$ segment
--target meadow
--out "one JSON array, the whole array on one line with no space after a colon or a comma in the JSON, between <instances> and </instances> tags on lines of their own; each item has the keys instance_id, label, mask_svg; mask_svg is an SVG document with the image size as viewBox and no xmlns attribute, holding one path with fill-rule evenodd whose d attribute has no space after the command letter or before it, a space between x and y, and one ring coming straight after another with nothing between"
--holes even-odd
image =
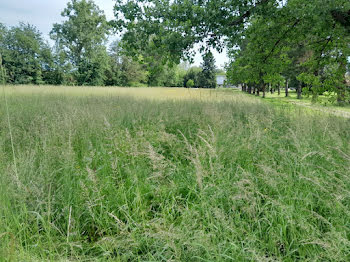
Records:
<instances>
[{"instance_id":1,"label":"meadow","mask_svg":"<svg viewBox=\"0 0 350 262\"><path fill-rule=\"evenodd\" d=\"M275 105L245 94L220 90L160 88L45 87L22 86L1 86L0 111L0 261L350 261L350 123L349 119L302 107L281 104Z\"/></svg>"},{"instance_id":2,"label":"meadow","mask_svg":"<svg viewBox=\"0 0 350 262\"><path fill-rule=\"evenodd\" d=\"M285 97L285 93L281 93L279 96L276 92L272 94L268 93L266 96L266 100L276 105L281 104L290 104L310 108L317 111L321 111L332 114L338 116L347 117L345 118L350 118L350 105L346 104L340 105L335 102L336 98L336 94L330 94L324 93L327 95L319 95L317 101L313 103L311 95L304 95L301 99L297 99L297 95L295 91L289 91L289 97Z\"/></svg>"}]
</instances>

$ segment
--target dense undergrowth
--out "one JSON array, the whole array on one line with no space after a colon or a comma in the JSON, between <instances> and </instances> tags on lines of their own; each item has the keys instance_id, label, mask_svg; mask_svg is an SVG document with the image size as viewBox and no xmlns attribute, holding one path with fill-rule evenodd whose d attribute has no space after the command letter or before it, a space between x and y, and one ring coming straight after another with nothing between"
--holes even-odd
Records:
<instances>
[{"instance_id":1,"label":"dense undergrowth","mask_svg":"<svg viewBox=\"0 0 350 262\"><path fill-rule=\"evenodd\" d=\"M13 159L11 142L4 99L0 105L0 256L6 261L108 260L117 261L350 261L350 120L288 107L276 107L238 93L224 94L234 98L226 101L214 98L210 100L152 100L121 96L71 96L67 94L22 94L10 93L7 97L15 154Z\"/></svg>"}]
</instances>

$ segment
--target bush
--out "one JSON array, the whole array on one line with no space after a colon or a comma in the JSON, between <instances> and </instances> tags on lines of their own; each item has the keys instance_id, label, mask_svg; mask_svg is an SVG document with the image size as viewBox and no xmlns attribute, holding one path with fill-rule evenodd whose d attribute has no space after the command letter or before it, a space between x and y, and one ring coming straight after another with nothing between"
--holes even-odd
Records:
<instances>
[{"instance_id":1,"label":"bush","mask_svg":"<svg viewBox=\"0 0 350 262\"><path fill-rule=\"evenodd\" d=\"M193 87L194 85L194 81L191 79L189 79L186 83L186 87L189 88Z\"/></svg>"}]
</instances>

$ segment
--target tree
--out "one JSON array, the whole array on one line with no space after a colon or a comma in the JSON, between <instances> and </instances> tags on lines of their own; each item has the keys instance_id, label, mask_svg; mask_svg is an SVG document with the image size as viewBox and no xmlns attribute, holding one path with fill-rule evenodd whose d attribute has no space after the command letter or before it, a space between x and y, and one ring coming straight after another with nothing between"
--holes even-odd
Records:
<instances>
[{"instance_id":1,"label":"tree","mask_svg":"<svg viewBox=\"0 0 350 262\"><path fill-rule=\"evenodd\" d=\"M0 53L0 84L2 85L6 83L5 69L4 68L2 64L2 57Z\"/></svg>"},{"instance_id":2,"label":"tree","mask_svg":"<svg viewBox=\"0 0 350 262\"><path fill-rule=\"evenodd\" d=\"M339 84L338 78L344 83L346 57L349 52L348 37L346 37L346 28L336 22L332 15L332 11L346 2L342 1L333 1L326 5L322 2L328 1L314 0L310 1L290 0L283 6L275 9L273 16L256 15L250 19L250 22L242 36L242 41L238 41L239 50L233 55L230 77L235 78L233 72L239 73L237 78L245 77L244 81L253 80L258 83L265 96L266 85L279 87L286 79L292 81L293 85L298 87L298 98L301 98L301 86L306 95L311 94L315 102L317 95L325 91L338 92L344 89L344 84ZM246 73L249 68L259 73L258 78ZM237 68L237 59L242 66ZM332 68L333 72L329 73Z\"/></svg>"},{"instance_id":3,"label":"tree","mask_svg":"<svg viewBox=\"0 0 350 262\"><path fill-rule=\"evenodd\" d=\"M118 40L113 42L110 46L108 54L108 66L106 72L105 71L106 77L105 85L122 86L142 86L147 84L147 73L146 65L142 64L134 58L128 57L123 49L123 44Z\"/></svg>"},{"instance_id":4,"label":"tree","mask_svg":"<svg viewBox=\"0 0 350 262\"><path fill-rule=\"evenodd\" d=\"M189 79L186 83L186 87L189 88L193 87L194 85L194 81L191 79Z\"/></svg>"},{"instance_id":5,"label":"tree","mask_svg":"<svg viewBox=\"0 0 350 262\"><path fill-rule=\"evenodd\" d=\"M148 75L147 77L147 72L139 62L135 61L131 58L126 56L123 57L122 68L122 81L123 85L128 86L138 86L147 85Z\"/></svg>"},{"instance_id":6,"label":"tree","mask_svg":"<svg viewBox=\"0 0 350 262\"><path fill-rule=\"evenodd\" d=\"M120 46L120 42L119 41L115 41L111 43L108 54L108 67L105 73L106 75L106 80L105 84L109 86L119 86L123 85L122 82L122 64L123 58L121 52L122 50Z\"/></svg>"},{"instance_id":7,"label":"tree","mask_svg":"<svg viewBox=\"0 0 350 262\"><path fill-rule=\"evenodd\" d=\"M185 82L184 84L184 79L186 74L189 67L187 63L183 62L176 66L176 87L186 87Z\"/></svg>"},{"instance_id":8,"label":"tree","mask_svg":"<svg viewBox=\"0 0 350 262\"><path fill-rule=\"evenodd\" d=\"M215 59L212 53L211 52L207 52L203 57L203 62L201 66L202 68L202 77L201 86L207 88L216 88L216 74Z\"/></svg>"},{"instance_id":9,"label":"tree","mask_svg":"<svg viewBox=\"0 0 350 262\"><path fill-rule=\"evenodd\" d=\"M68 60L72 65L75 79L79 85L89 84L87 85L101 84L105 81L104 76L108 61L106 48L104 47L110 27L103 12L90 0L71 0L61 14L68 19L60 24L54 24L53 28L50 34L51 38L56 41L57 49L62 51Z\"/></svg>"},{"instance_id":10,"label":"tree","mask_svg":"<svg viewBox=\"0 0 350 262\"><path fill-rule=\"evenodd\" d=\"M266 0L232 0L228 1L214 0L210 1L194 0L190 1L186 0L170 1L144 0L145 1L132 0L128 1L116 0L115 13L116 18L114 25L118 30L122 31L126 30L123 38L128 44L129 51L134 54L139 54L144 46L144 40L152 36L155 47L160 55L168 60L179 63L181 58L189 58L193 56L193 46L197 43L201 44L204 43L202 51L204 51L204 47L208 45L221 50L223 46L223 37L236 36L244 29L244 24L251 15L266 12L272 6L278 5L278 1Z\"/></svg>"},{"instance_id":11,"label":"tree","mask_svg":"<svg viewBox=\"0 0 350 262\"><path fill-rule=\"evenodd\" d=\"M6 27L2 24L0 22L0 84L5 84L6 82L6 78L5 71L3 63L3 59L2 59L5 48L4 50L4 37L6 33Z\"/></svg>"},{"instance_id":12,"label":"tree","mask_svg":"<svg viewBox=\"0 0 350 262\"><path fill-rule=\"evenodd\" d=\"M262 91L264 97L267 85L280 85L283 80L292 78L300 86L309 86L303 90L305 94L309 90L315 100L318 93L331 87L331 83L336 87L331 91L344 93L344 84L340 85L330 73L324 74L331 69L339 71L341 75L348 63L347 57L349 46L349 30L350 4L349 0L291 0L287 1L269 0L202 1L198 0L189 1L185 0L169 1L146 0L142 1L133 0L129 1L118 0L115 7L116 20L114 24L117 29L127 31L123 38L127 44L128 50L135 54L141 53L144 47L143 40L152 37L154 47L161 56L177 62L181 59L191 59L194 44L198 43L202 45L201 51L205 51L212 47L220 50L225 44L230 52L238 49L242 58L240 71L249 69L244 80L257 86L257 92ZM310 54L309 59L303 63L299 63L300 59L295 59L289 54L300 45L304 46L303 50ZM288 77L287 69L292 67L296 74ZM303 81L316 79L308 84ZM343 74L340 82L345 83ZM300 53L300 58L306 54ZM330 64L337 64L329 67Z\"/></svg>"},{"instance_id":13,"label":"tree","mask_svg":"<svg viewBox=\"0 0 350 262\"><path fill-rule=\"evenodd\" d=\"M187 84L189 80L191 80L193 81L193 85L190 87L197 87L195 88L201 87L202 69L199 67L194 67L196 66L189 68L183 78L183 86L187 87Z\"/></svg>"},{"instance_id":14,"label":"tree","mask_svg":"<svg viewBox=\"0 0 350 262\"><path fill-rule=\"evenodd\" d=\"M40 32L33 25L21 23L17 26L13 27L8 30L2 26L1 30L2 32L0 42L2 57L2 63L6 73L6 78L7 82L15 84L44 84L43 76L44 72L50 70L51 60L50 62L51 52L50 47L43 40Z\"/></svg>"}]
</instances>

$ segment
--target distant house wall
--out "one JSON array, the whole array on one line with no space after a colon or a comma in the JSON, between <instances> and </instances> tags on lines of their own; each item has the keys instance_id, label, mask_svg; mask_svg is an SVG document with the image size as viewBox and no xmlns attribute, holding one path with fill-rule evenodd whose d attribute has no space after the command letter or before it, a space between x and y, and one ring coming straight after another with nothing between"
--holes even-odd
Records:
<instances>
[{"instance_id":1,"label":"distant house wall","mask_svg":"<svg viewBox=\"0 0 350 262\"><path fill-rule=\"evenodd\" d=\"M350 72L347 72L345 76L347 86L349 86L350 88Z\"/></svg>"},{"instance_id":2,"label":"distant house wall","mask_svg":"<svg viewBox=\"0 0 350 262\"><path fill-rule=\"evenodd\" d=\"M226 78L226 76L224 75L217 75L216 77L216 81L218 86L224 86Z\"/></svg>"}]
</instances>

